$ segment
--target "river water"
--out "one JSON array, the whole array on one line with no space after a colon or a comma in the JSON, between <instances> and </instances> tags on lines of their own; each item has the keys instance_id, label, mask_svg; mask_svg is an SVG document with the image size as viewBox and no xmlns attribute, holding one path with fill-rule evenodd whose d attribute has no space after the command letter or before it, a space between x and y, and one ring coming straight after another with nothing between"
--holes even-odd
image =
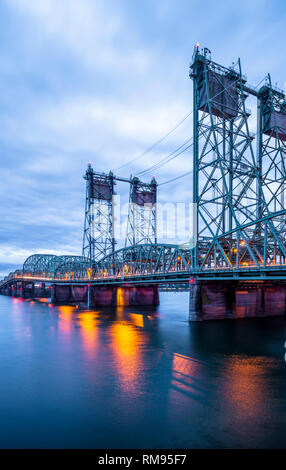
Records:
<instances>
[{"instance_id":1,"label":"river water","mask_svg":"<svg viewBox=\"0 0 286 470\"><path fill-rule=\"evenodd\" d=\"M89 311L71 306L53 306L43 299L37 302L0 296L0 448L229 448L286 447L286 367L285 360L286 318L232 320L192 324L188 323L188 293L161 293L161 305L155 308L124 307Z\"/></svg>"}]
</instances>

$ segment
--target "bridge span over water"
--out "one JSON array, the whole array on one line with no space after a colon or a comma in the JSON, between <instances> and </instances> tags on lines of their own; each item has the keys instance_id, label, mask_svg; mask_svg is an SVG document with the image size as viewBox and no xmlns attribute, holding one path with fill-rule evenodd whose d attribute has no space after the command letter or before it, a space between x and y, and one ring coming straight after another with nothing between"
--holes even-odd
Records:
<instances>
[{"instance_id":1,"label":"bridge span over water","mask_svg":"<svg viewBox=\"0 0 286 470\"><path fill-rule=\"evenodd\" d=\"M86 302L89 307L123 305L156 305L159 301L158 287L165 285L188 284L190 292L189 314L191 320L277 315L285 314L286 270L286 211L285 206L286 158L286 101L284 92L273 85L269 74L262 85L253 87L242 72L240 59L229 68L213 62L209 49L195 46L189 77L193 80L193 143L188 145L188 141L167 157L141 173L151 172L192 147L192 169L181 177L191 175L192 203L196 207L191 245L182 245L159 243L157 236L157 194L158 184L154 177L148 184L137 177L123 178L115 175L96 172L89 163L84 179L86 183L86 206L82 256L62 256L39 254L32 255L25 262L22 269L10 274L0 284L1 294L25 297L50 296L52 302ZM115 186L119 183L129 184L130 188L128 220L125 246L117 251L114 233L114 206ZM251 133L249 119L254 108L256 113L257 133ZM162 184L180 180L180 176ZM252 108L246 107L249 100Z\"/></svg>"}]
</instances>

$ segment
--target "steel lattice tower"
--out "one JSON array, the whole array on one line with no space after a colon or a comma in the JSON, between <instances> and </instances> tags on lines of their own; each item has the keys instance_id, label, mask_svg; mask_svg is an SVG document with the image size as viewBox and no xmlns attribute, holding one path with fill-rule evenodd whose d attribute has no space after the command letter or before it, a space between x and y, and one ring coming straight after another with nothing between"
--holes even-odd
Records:
<instances>
[{"instance_id":1,"label":"steel lattice tower","mask_svg":"<svg viewBox=\"0 0 286 470\"><path fill-rule=\"evenodd\" d=\"M259 204L257 215L259 219L269 213L280 211L285 209L285 190L286 168L285 162L286 150L286 106L285 95L283 91L277 88L272 86L270 74L268 74L266 82L258 92L258 159L259 177L264 198L266 203L266 208ZM285 263L285 252L281 249L282 245L281 241L285 241L285 216L275 217L273 222L272 231L270 231L270 226L262 235L268 242L268 262L276 264L276 261Z\"/></svg>"},{"instance_id":2,"label":"steel lattice tower","mask_svg":"<svg viewBox=\"0 0 286 470\"><path fill-rule=\"evenodd\" d=\"M150 183L143 183L136 177L130 179L129 211L128 213L127 232L125 246L148 243L157 243L156 226L156 213L157 191L157 183L154 177Z\"/></svg>"},{"instance_id":3,"label":"steel lattice tower","mask_svg":"<svg viewBox=\"0 0 286 470\"><path fill-rule=\"evenodd\" d=\"M84 179L86 180L86 195L85 218L82 255L93 262L98 260L109 254L114 253L115 243L113 235L113 200L115 180L112 171L108 174L100 173L94 171L89 163Z\"/></svg>"},{"instance_id":4,"label":"steel lattice tower","mask_svg":"<svg viewBox=\"0 0 286 470\"><path fill-rule=\"evenodd\" d=\"M286 106L285 95L283 91L273 87L272 88L270 75L267 76L267 84L260 89L258 93L258 144L259 166L261 174L262 185L269 212L279 211L285 209L285 188L286 168L285 164L286 148ZM261 207L258 216L265 215Z\"/></svg>"},{"instance_id":5,"label":"steel lattice tower","mask_svg":"<svg viewBox=\"0 0 286 470\"><path fill-rule=\"evenodd\" d=\"M257 218L257 201L261 186L257 184L258 170L252 144L254 137L249 130L248 119L251 113L246 107L247 92L246 77L242 75L240 59L235 66L228 68L224 67L212 61L209 50L205 48L202 53L196 46L190 71L190 76L193 80L194 115L193 120L194 149L193 168L193 201L197 206L196 234L197 245L193 250L193 266L197 267L208 258L208 263L217 264L220 256L222 261L230 263L231 252L235 253L237 241L231 238L223 240L228 246L212 246L213 253L210 252L210 241L216 237ZM255 234L244 232L245 243L249 242Z\"/></svg>"}]
</instances>

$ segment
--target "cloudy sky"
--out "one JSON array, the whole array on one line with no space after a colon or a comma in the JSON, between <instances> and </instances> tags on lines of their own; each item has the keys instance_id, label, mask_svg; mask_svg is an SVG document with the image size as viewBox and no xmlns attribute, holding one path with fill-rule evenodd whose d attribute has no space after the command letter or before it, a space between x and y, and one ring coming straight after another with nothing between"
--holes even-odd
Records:
<instances>
[{"instance_id":1,"label":"cloudy sky","mask_svg":"<svg viewBox=\"0 0 286 470\"><path fill-rule=\"evenodd\" d=\"M163 136L192 110L192 90L188 72L195 42L211 49L213 60L229 66L239 55L249 82L256 85L267 72L271 72L273 81L283 88L286 79L285 48L286 7L284 1L243 0L239 2L226 0L103 0L0 0L0 152L1 166L0 195L0 276L21 264L28 255L36 252L81 254L84 213L84 182L82 176L90 160L99 172L114 169L131 160ZM137 173L165 156L192 136L191 117L151 152L115 173L125 176ZM161 187L159 195L160 201L183 201L191 196L191 177L186 177L178 183ZM191 169L191 150L156 172L159 183L181 174ZM117 191L123 193L128 189L120 186Z\"/></svg>"}]
</instances>

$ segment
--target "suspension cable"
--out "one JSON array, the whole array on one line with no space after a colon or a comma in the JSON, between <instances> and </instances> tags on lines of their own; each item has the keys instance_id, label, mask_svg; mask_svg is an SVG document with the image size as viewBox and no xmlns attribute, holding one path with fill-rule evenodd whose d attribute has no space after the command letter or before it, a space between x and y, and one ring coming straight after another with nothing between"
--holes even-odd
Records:
<instances>
[{"instance_id":1,"label":"suspension cable","mask_svg":"<svg viewBox=\"0 0 286 470\"><path fill-rule=\"evenodd\" d=\"M171 153L169 154L158 162L146 169L138 173L137 176L141 176L154 170L156 170L164 165L168 163L183 153L193 145L193 143L192 143L186 147L184 146L186 145L193 140L193 137L189 139Z\"/></svg>"},{"instance_id":2,"label":"suspension cable","mask_svg":"<svg viewBox=\"0 0 286 470\"><path fill-rule=\"evenodd\" d=\"M193 110L192 110L174 127L169 131L166 134L153 144L144 151L131 160L125 163L113 170L113 171L117 171L125 167L130 165L151 151L156 147L162 142L171 134L182 125L185 121L193 112Z\"/></svg>"}]
</instances>

